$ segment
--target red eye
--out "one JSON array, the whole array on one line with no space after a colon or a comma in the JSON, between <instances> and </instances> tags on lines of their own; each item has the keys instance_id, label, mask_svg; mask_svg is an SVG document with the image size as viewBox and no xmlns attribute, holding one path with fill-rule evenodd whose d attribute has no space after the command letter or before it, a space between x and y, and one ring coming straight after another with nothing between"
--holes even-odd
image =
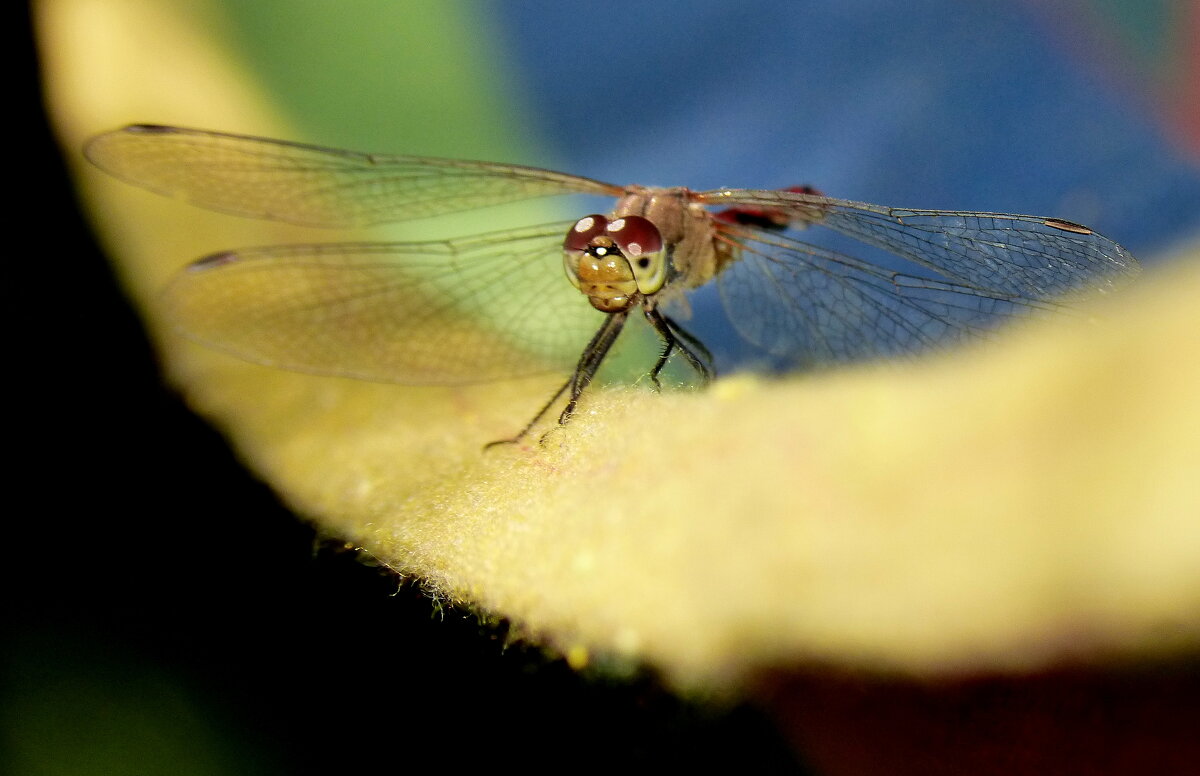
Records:
<instances>
[{"instance_id":1,"label":"red eye","mask_svg":"<svg viewBox=\"0 0 1200 776\"><path fill-rule=\"evenodd\" d=\"M604 234L608 225L607 217L601 215L593 214L580 219L568 232L563 244L564 250L583 252L587 250L592 239L598 235Z\"/></svg>"},{"instance_id":2,"label":"red eye","mask_svg":"<svg viewBox=\"0 0 1200 776\"><path fill-rule=\"evenodd\" d=\"M640 216L628 216L616 219L607 225L607 233L616 243L627 258L634 258L646 254L655 254L663 249L662 239L658 229L650 220Z\"/></svg>"}]
</instances>

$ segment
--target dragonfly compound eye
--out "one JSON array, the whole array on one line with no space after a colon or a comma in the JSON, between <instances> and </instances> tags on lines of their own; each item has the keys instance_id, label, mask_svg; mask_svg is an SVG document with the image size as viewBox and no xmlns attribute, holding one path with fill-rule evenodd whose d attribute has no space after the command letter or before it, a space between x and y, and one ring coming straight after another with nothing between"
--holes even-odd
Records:
<instances>
[{"instance_id":1,"label":"dragonfly compound eye","mask_svg":"<svg viewBox=\"0 0 1200 776\"><path fill-rule=\"evenodd\" d=\"M659 230L650 220L640 216L627 216L608 223L606 232L613 240L629 262L636 280L638 289L644 295L652 294L660 290L666 281L667 269L666 253Z\"/></svg>"},{"instance_id":2,"label":"dragonfly compound eye","mask_svg":"<svg viewBox=\"0 0 1200 776\"><path fill-rule=\"evenodd\" d=\"M593 214L579 219L568 232L563 242L563 253L564 269L570 282L578 289L582 291L579 275L580 260L589 251L593 239L604 234L608 224L608 219L604 215Z\"/></svg>"}]
</instances>

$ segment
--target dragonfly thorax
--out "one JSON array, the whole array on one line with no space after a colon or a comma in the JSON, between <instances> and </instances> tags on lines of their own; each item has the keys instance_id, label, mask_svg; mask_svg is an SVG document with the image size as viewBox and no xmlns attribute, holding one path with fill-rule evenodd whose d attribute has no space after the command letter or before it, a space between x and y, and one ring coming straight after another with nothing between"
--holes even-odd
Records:
<instances>
[{"instance_id":1,"label":"dragonfly thorax","mask_svg":"<svg viewBox=\"0 0 1200 776\"><path fill-rule=\"evenodd\" d=\"M563 245L564 268L571 283L587 297L594 308L608 314L625 311L642 297L659 292L667 278L668 261L662 238L656 226L646 218L634 216L612 219L596 214L581 218L569 231Z\"/></svg>"}]
</instances>

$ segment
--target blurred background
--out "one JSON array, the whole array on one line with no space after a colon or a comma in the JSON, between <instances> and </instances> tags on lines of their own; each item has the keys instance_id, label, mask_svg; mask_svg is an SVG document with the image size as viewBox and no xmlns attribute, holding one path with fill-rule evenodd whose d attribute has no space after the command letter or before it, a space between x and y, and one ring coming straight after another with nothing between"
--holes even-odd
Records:
<instances>
[{"instance_id":1,"label":"blurred background","mask_svg":"<svg viewBox=\"0 0 1200 776\"><path fill-rule=\"evenodd\" d=\"M16 117L32 157L13 180L36 206L15 257L18 312L13 362L20 385L16 483L26 500L10 509L10 581L2 640L0 773L322 773L350 768L405 767L416 755L465 764L512 763L535 770L590 765L711 767L720 762L762 772L802 772L803 762L755 705L711 707L701 699L679 700L642 673L580 675L535 649L505 646L504 627L446 608L310 530L239 466L216 433L188 413L160 379L153 352L79 212L69 171L80 167L79 143L86 135L131 122L181 123L188 111L164 105L160 115L124 115L141 80L114 85L106 79L105 51L62 32L104 4L54 0L33 6ZM1086 224L1124 244L1151 269L1200 237L1200 14L1191 2L1098 0L960 3L951 0L639 3L474 2L228 3L194 1L156 4L218 44L295 139L360 150L491 159L550 167L603 180L693 187L813 185L832 196L891 205L1046 214ZM179 69L168 45L144 81L168 78L203 92L211 75ZM95 85L68 83L56 64L79 57L95 63ZM207 127L261 133L260 117Z\"/></svg>"}]
</instances>

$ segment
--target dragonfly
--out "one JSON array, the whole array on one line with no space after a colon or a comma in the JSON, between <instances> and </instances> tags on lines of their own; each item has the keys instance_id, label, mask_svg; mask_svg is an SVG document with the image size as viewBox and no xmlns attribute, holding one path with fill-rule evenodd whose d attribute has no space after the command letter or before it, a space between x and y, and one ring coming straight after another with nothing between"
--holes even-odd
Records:
<instances>
[{"instance_id":1,"label":"dragonfly","mask_svg":"<svg viewBox=\"0 0 1200 776\"><path fill-rule=\"evenodd\" d=\"M189 337L253 362L296 371L416 385L467 384L554 372L570 376L511 443L522 438L566 398L557 423L566 425L630 317L639 313L661 340L649 377L656 388L667 362L677 353L704 382L715 376L713 355L681 325L689 293L713 282L736 334L778 363L802 368L908 354L982 336L1007 319L1069 310L1071 300L1112 292L1140 272L1137 260L1122 246L1080 224L1052 217L889 207L828 197L811 188L706 190L615 184L534 167L480 161L361 153L253 136L140 123L96 136L84 146L89 161L120 180L217 212L316 227L363 227L453 213L538 197L579 194L614 198L611 210L564 222L430 241L325 243L258 247L214 253L185 267L164 290L170 314ZM917 273L896 271L796 238L808 227L831 230L909 261Z\"/></svg>"}]
</instances>

